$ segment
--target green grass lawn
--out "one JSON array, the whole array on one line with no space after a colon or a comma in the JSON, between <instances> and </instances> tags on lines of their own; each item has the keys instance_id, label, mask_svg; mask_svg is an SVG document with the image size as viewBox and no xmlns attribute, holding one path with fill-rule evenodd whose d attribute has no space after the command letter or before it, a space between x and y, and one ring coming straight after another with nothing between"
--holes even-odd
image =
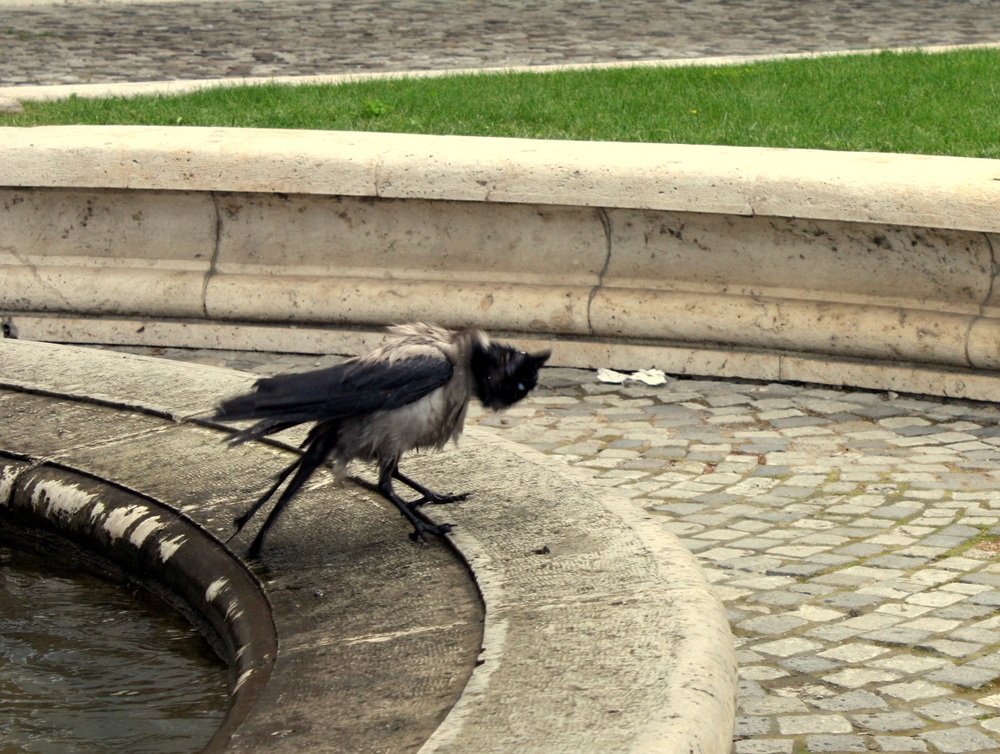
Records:
<instances>
[{"instance_id":1,"label":"green grass lawn","mask_svg":"<svg viewBox=\"0 0 1000 754\"><path fill-rule=\"evenodd\" d=\"M308 86L266 85L215 89L186 95L94 100L79 98L50 103L25 103L24 114L0 114L0 125L85 124L151 124L354 130L562 139L718 144L1000 157L1000 50L973 50L941 54L912 52L767 62L721 67L641 68L535 73L458 75L435 78Z\"/></svg>"}]
</instances>

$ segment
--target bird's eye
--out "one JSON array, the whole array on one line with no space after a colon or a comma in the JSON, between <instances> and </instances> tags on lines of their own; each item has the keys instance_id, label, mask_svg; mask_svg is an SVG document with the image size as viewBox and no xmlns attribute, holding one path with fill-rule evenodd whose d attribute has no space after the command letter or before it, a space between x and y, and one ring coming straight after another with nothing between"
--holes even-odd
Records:
<instances>
[{"instance_id":1,"label":"bird's eye","mask_svg":"<svg viewBox=\"0 0 1000 754\"><path fill-rule=\"evenodd\" d=\"M516 387L518 391L524 391L525 389L524 384L522 383L518 383Z\"/></svg>"}]
</instances>

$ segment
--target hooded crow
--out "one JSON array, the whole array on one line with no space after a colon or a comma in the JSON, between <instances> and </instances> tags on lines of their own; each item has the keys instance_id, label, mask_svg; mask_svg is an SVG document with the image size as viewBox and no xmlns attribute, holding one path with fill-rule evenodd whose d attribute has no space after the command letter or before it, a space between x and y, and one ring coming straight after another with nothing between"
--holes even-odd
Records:
<instances>
[{"instance_id":1,"label":"hooded crow","mask_svg":"<svg viewBox=\"0 0 1000 754\"><path fill-rule=\"evenodd\" d=\"M472 328L454 331L423 323L390 326L390 339L375 350L332 367L301 373L286 374L258 380L252 392L221 402L215 417L222 421L254 421L254 425L236 432L230 440L233 446L307 422L316 422L302 445L302 456L279 474L274 485L235 522L237 535L262 505L275 494L288 477L292 476L249 548L249 557L257 557L266 532L284 507L320 465L329 460L340 479L353 459L378 464L378 491L398 508L414 528L410 536L415 542L429 534L444 535L453 525L432 523L417 510L424 503L447 503L465 499L468 494L441 495L405 476L398 467L403 454L411 450L441 448L461 435L468 404L474 396L488 409L501 410L521 400L536 386L539 369L551 355L549 351L531 354L489 339L482 331ZM393 489L393 478L415 490L421 497L412 501L403 500Z\"/></svg>"}]
</instances>

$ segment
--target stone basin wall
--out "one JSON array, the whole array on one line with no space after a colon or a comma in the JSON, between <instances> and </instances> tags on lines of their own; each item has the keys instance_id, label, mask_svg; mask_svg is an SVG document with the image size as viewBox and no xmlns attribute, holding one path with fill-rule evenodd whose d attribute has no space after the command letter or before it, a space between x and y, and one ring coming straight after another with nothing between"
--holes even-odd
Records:
<instances>
[{"instance_id":1,"label":"stone basin wall","mask_svg":"<svg viewBox=\"0 0 1000 754\"><path fill-rule=\"evenodd\" d=\"M420 318L454 326L472 324L517 337L527 345L556 340L554 363L773 380L795 380L1000 400L1000 326L994 245L1000 228L1000 160L712 146L572 142L470 137L242 129L66 126L0 130L0 314L7 334L28 339L316 352L349 352L368 344L383 324Z\"/></svg>"}]
</instances>

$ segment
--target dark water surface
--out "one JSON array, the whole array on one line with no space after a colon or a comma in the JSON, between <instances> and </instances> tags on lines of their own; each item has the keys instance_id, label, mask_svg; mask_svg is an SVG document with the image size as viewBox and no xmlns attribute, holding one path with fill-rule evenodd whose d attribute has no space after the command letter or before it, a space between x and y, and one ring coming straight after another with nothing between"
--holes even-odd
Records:
<instances>
[{"instance_id":1,"label":"dark water surface","mask_svg":"<svg viewBox=\"0 0 1000 754\"><path fill-rule=\"evenodd\" d=\"M227 670L196 630L161 601L143 591L92 574L51 558L0 545L0 754L23 752L54 754L118 752L160 754L200 751L220 724L227 705Z\"/></svg>"}]
</instances>

